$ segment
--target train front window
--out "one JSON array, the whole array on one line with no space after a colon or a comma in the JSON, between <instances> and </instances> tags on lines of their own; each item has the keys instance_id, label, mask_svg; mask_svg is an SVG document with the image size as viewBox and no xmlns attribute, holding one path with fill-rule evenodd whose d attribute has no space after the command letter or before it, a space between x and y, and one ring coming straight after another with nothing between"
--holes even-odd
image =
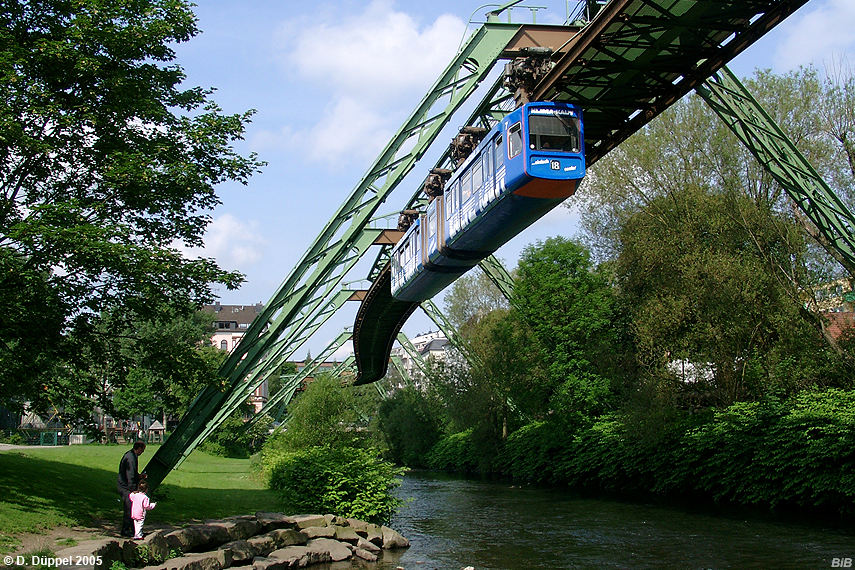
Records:
<instances>
[{"instance_id":1,"label":"train front window","mask_svg":"<svg viewBox=\"0 0 855 570\"><path fill-rule=\"evenodd\" d=\"M530 115L529 120L529 145L531 149L546 151L580 152L580 131L578 118L567 115Z\"/></svg>"}]
</instances>

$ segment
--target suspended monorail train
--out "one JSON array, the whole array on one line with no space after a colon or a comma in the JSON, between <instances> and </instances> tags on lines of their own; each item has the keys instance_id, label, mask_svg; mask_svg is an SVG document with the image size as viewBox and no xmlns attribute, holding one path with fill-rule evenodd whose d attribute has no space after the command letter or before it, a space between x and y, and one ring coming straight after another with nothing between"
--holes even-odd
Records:
<instances>
[{"instance_id":1,"label":"suspended monorail train","mask_svg":"<svg viewBox=\"0 0 855 570\"><path fill-rule=\"evenodd\" d=\"M532 223L574 193L585 172L584 140L581 110L572 104L551 102L534 102L523 105L509 114L491 130L445 184L443 193L432 201L391 251L391 292L396 299L417 302L429 299Z\"/></svg>"}]
</instances>

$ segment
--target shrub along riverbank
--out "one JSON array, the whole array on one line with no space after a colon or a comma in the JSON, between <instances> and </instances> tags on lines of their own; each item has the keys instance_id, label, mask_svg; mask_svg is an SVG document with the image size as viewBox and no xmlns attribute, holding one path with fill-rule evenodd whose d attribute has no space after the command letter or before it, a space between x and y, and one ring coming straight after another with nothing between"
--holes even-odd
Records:
<instances>
[{"instance_id":1,"label":"shrub along riverbank","mask_svg":"<svg viewBox=\"0 0 855 570\"><path fill-rule=\"evenodd\" d=\"M706 498L725 503L773 508L797 508L811 511L836 512L843 516L855 514L855 391L832 390L806 391L786 401L770 398L757 402L740 402L720 411L685 416L660 427L658 438L647 438L629 418L610 414L574 430L550 421L529 423L509 436L490 467L491 472L524 483L560 485L619 494ZM428 467L447 471L475 473L480 470L471 430L445 437L433 447L427 458Z\"/></svg>"}]
</instances>

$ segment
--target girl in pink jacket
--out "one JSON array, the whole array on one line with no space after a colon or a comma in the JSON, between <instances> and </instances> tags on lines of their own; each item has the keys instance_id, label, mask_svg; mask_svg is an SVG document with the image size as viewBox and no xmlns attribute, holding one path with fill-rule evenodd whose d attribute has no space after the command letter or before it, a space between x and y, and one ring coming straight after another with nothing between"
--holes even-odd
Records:
<instances>
[{"instance_id":1,"label":"girl in pink jacket","mask_svg":"<svg viewBox=\"0 0 855 570\"><path fill-rule=\"evenodd\" d=\"M143 539L142 529L145 519L147 511L155 508L156 502L150 502L149 498L146 493L148 487L147 482L144 480L139 483L137 491L130 494L129 498L131 502L131 518L134 524L134 539Z\"/></svg>"}]
</instances>

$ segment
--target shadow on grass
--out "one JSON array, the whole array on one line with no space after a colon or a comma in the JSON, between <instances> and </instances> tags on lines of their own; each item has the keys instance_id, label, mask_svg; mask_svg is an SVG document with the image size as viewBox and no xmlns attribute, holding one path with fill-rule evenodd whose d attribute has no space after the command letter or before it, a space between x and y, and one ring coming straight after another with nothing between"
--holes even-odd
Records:
<instances>
[{"instance_id":1,"label":"shadow on grass","mask_svg":"<svg viewBox=\"0 0 855 570\"><path fill-rule=\"evenodd\" d=\"M0 520L5 532L16 534L64 524L91 526L107 529L118 525L121 519L122 507L116 488L116 472L98 467L77 465L7 452L0 454ZM265 489L206 488L182 485L171 485L166 483L152 495L152 500L157 501L159 506L148 515L151 523L179 524L186 521L252 513L258 510L277 510L279 505L275 493ZM200 484L207 482L211 488L211 480L200 472Z\"/></svg>"}]
</instances>

